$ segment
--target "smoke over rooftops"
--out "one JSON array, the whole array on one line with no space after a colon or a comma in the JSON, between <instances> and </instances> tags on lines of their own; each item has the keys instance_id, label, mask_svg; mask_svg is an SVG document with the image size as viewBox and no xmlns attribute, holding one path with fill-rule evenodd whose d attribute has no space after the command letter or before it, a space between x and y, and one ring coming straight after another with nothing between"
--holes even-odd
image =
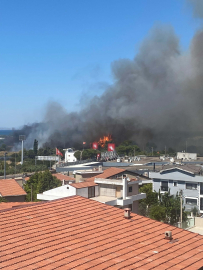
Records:
<instances>
[{"instance_id":1,"label":"smoke over rooftops","mask_svg":"<svg viewBox=\"0 0 203 270\"><path fill-rule=\"evenodd\" d=\"M84 141L91 142L106 134L111 134L119 142L128 139L136 141L140 146L144 146L149 140L154 140L158 145L162 146L166 144L173 146L178 145L179 141L189 137L202 135L203 129L202 121L203 113L203 31L198 31L191 42L190 48L188 52L182 52L179 45L179 40L171 26L155 26L141 44L139 52L134 59L120 59L112 63L112 72L114 80L114 84L108 86L100 98L96 96L87 102L85 109L78 113L67 113L61 105L55 102L49 103L43 123L31 125L27 139L24 146L31 147L35 138L38 140L40 145L47 143L53 146L71 147L80 145ZM194 12L199 16L203 16L203 1L189 0L194 6Z\"/></svg>"}]
</instances>

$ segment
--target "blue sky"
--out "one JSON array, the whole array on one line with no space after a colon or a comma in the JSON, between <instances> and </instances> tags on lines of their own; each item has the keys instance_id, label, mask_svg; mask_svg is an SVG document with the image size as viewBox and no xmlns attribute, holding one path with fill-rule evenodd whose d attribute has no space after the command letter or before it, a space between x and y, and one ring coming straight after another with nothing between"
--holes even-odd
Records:
<instances>
[{"instance_id":1,"label":"blue sky","mask_svg":"<svg viewBox=\"0 0 203 270\"><path fill-rule=\"evenodd\" d=\"M111 74L111 63L115 60L122 58L133 58L139 50L139 46L152 27L157 24L168 24L172 25L180 39L182 50L187 50L192 37L199 26L199 22L192 17L191 7L183 0L50 0L0 0L0 91L1 95L0 102L1 110L0 127L16 127L36 121L41 121L47 103L53 100L62 104L68 112L81 109L80 98L88 98L95 95L101 95L107 84L114 83Z\"/></svg>"}]
</instances>

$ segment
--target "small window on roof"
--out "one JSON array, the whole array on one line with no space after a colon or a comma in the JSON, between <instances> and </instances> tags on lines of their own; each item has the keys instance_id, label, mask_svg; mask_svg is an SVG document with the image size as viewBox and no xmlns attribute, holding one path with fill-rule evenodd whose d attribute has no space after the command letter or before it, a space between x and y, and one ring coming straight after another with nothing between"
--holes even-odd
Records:
<instances>
[{"instance_id":1,"label":"small window on roof","mask_svg":"<svg viewBox=\"0 0 203 270\"><path fill-rule=\"evenodd\" d=\"M129 192L132 192L132 186L129 187Z\"/></svg>"}]
</instances>

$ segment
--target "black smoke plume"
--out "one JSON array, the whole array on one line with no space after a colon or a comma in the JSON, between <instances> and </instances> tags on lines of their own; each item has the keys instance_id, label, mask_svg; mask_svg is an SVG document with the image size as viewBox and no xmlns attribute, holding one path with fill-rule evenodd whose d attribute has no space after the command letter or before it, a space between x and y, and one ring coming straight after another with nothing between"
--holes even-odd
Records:
<instances>
[{"instance_id":1,"label":"black smoke plume","mask_svg":"<svg viewBox=\"0 0 203 270\"><path fill-rule=\"evenodd\" d=\"M27 139L25 144L28 148L33 146L34 139L38 140L41 146L44 144L54 147L56 146L81 148L83 140L89 143L100 138L102 135L111 134L117 144L127 139L136 141L141 148L145 147L147 142L154 142L158 148L171 147L177 150L185 150L186 140L188 146L194 151L203 143L203 127L202 123L203 115L203 31L199 30L193 38L188 52L182 52L180 47L178 38L170 26L157 26L151 31L146 39L142 43L140 47L139 52L134 59L121 59L112 63L112 71L114 83L105 90L101 97L96 96L88 101L84 109L78 113L67 113L61 105L55 102L48 103L46 114L42 123L24 127L21 133L27 134ZM203 10L202 1L189 0L194 6L194 16L203 16Z\"/></svg>"}]
</instances>

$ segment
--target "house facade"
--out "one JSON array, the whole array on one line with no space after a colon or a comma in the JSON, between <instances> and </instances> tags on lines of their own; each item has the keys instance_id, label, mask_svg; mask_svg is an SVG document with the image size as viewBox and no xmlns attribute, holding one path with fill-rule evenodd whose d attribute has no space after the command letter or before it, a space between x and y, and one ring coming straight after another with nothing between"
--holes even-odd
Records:
<instances>
[{"instance_id":1,"label":"house facade","mask_svg":"<svg viewBox=\"0 0 203 270\"><path fill-rule=\"evenodd\" d=\"M153 181L153 191L164 193L170 190L170 194L173 195L180 194L182 191L183 205L186 211L190 211L194 207L198 208L199 212L203 214L203 177L200 172L199 168L195 168L182 166L182 168L178 167L175 167L164 169L159 172L149 172L150 179L151 177Z\"/></svg>"}]
</instances>

